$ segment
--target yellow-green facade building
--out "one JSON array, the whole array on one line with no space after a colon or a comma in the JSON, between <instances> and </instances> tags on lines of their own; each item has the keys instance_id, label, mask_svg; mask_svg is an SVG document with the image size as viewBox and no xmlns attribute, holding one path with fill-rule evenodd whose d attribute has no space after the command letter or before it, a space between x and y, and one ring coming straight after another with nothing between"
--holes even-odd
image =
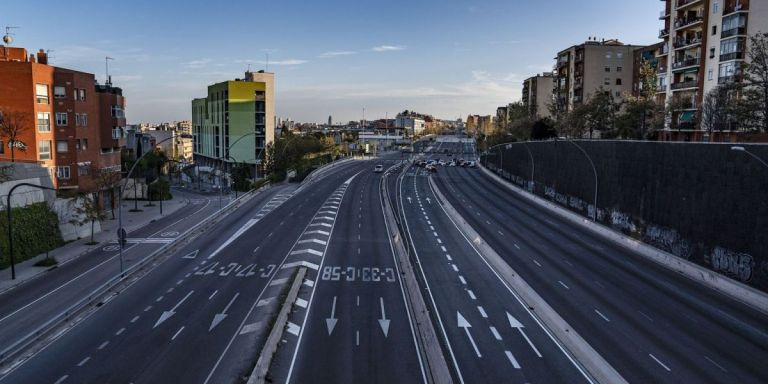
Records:
<instances>
[{"instance_id":1,"label":"yellow-green facade building","mask_svg":"<svg viewBox=\"0 0 768 384\"><path fill-rule=\"evenodd\" d=\"M215 166L227 169L234 163L246 163L255 166L264 159L266 145L273 142L275 133L274 104L274 73L260 72L245 72L245 78L217 83L208 87L207 97L192 100L192 129L194 144L194 161L203 166Z\"/></svg>"}]
</instances>

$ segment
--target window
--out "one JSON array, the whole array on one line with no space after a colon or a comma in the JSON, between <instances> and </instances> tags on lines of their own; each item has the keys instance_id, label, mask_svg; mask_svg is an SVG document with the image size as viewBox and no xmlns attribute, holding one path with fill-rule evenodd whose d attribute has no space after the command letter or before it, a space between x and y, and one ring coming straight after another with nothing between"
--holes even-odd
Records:
<instances>
[{"instance_id":1,"label":"window","mask_svg":"<svg viewBox=\"0 0 768 384\"><path fill-rule=\"evenodd\" d=\"M713 80L713 69L709 69L708 74L708 80Z\"/></svg>"},{"instance_id":2,"label":"window","mask_svg":"<svg viewBox=\"0 0 768 384\"><path fill-rule=\"evenodd\" d=\"M115 118L124 118L124 111L122 107L118 105L115 105L111 106L111 116Z\"/></svg>"},{"instance_id":3,"label":"window","mask_svg":"<svg viewBox=\"0 0 768 384\"><path fill-rule=\"evenodd\" d=\"M70 167L68 166L58 166L57 169L57 178L60 179L69 179L70 177Z\"/></svg>"},{"instance_id":4,"label":"window","mask_svg":"<svg viewBox=\"0 0 768 384\"><path fill-rule=\"evenodd\" d=\"M713 47L711 47L710 50L709 58L714 58L715 56L715 48Z\"/></svg>"},{"instance_id":5,"label":"window","mask_svg":"<svg viewBox=\"0 0 768 384\"><path fill-rule=\"evenodd\" d=\"M616 91L615 93L615 97L619 98L620 96L621 98L621 91ZM618 105L617 106L618 108Z\"/></svg>"},{"instance_id":6,"label":"window","mask_svg":"<svg viewBox=\"0 0 768 384\"><path fill-rule=\"evenodd\" d=\"M36 99L38 104L49 104L48 91L48 85L42 84L36 84Z\"/></svg>"},{"instance_id":7,"label":"window","mask_svg":"<svg viewBox=\"0 0 768 384\"><path fill-rule=\"evenodd\" d=\"M58 112L55 114L56 120L56 125L59 126L66 126L68 123L67 113L65 112Z\"/></svg>"},{"instance_id":8,"label":"window","mask_svg":"<svg viewBox=\"0 0 768 384\"><path fill-rule=\"evenodd\" d=\"M37 124L38 132L50 132L50 114L48 113L38 113L37 116Z\"/></svg>"},{"instance_id":9,"label":"window","mask_svg":"<svg viewBox=\"0 0 768 384\"><path fill-rule=\"evenodd\" d=\"M719 65L719 77L727 77L734 76L740 72L740 71L735 61L725 63Z\"/></svg>"},{"instance_id":10,"label":"window","mask_svg":"<svg viewBox=\"0 0 768 384\"><path fill-rule=\"evenodd\" d=\"M66 96L65 91L66 93L65 87L61 86L55 86L54 89L54 97L58 99L65 98Z\"/></svg>"},{"instance_id":11,"label":"window","mask_svg":"<svg viewBox=\"0 0 768 384\"><path fill-rule=\"evenodd\" d=\"M623 67L619 66L617 66L616 72L621 72L623 71Z\"/></svg>"},{"instance_id":12,"label":"window","mask_svg":"<svg viewBox=\"0 0 768 384\"><path fill-rule=\"evenodd\" d=\"M617 52L616 57L618 59L622 59L623 57L623 53L621 52Z\"/></svg>"},{"instance_id":13,"label":"window","mask_svg":"<svg viewBox=\"0 0 768 384\"><path fill-rule=\"evenodd\" d=\"M607 53L606 51L605 58L608 59L612 59L612 52L608 51Z\"/></svg>"},{"instance_id":14,"label":"window","mask_svg":"<svg viewBox=\"0 0 768 384\"><path fill-rule=\"evenodd\" d=\"M74 89L74 94L75 100L81 101L85 101L86 99L86 93L85 89Z\"/></svg>"},{"instance_id":15,"label":"window","mask_svg":"<svg viewBox=\"0 0 768 384\"><path fill-rule=\"evenodd\" d=\"M56 149L57 153L66 152L68 152L68 142L65 140L60 140L56 141Z\"/></svg>"},{"instance_id":16,"label":"window","mask_svg":"<svg viewBox=\"0 0 768 384\"><path fill-rule=\"evenodd\" d=\"M718 26L714 25L712 27L712 34L713 36L717 34L717 27Z\"/></svg>"},{"instance_id":17,"label":"window","mask_svg":"<svg viewBox=\"0 0 768 384\"><path fill-rule=\"evenodd\" d=\"M617 78L616 81L616 85L622 85L622 80L621 78Z\"/></svg>"},{"instance_id":18,"label":"window","mask_svg":"<svg viewBox=\"0 0 768 384\"><path fill-rule=\"evenodd\" d=\"M0 154L4 154L5 152L4 147L4 143L1 139L0 142Z\"/></svg>"},{"instance_id":19,"label":"window","mask_svg":"<svg viewBox=\"0 0 768 384\"><path fill-rule=\"evenodd\" d=\"M75 114L76 120L76 126L85 127L87 126L88 122L88 117L86 113L77 113Z\"/></svg>"},{"instance_id":20,"label":"window","mask_svg":"<svg viewBox=\"0 0 768 384\"><path fill-rule=\"evenodd\" d=\"M89 174L89 166L87 165L82 165L78 164L78 176L88 176Z\"/></svg>"},{"instance_id":21,"label":"window","mask_svg":"<svg viewBox=\"0 0 768 384\"><path fill-rule=\"evenodd\" d=\"M76 150L80 151L84 151L87 150L87 139L77 139L76 144Z\"/></svg>"},{"instance_id":22,"label":"window","mask_svg":"<svg viewBox=\"0 0 768 384\"><path fill-rule=\"evenodd\" d=\"M609 66L605 66L604 71L607 73L611 72L610 71L610 67Z\"/></svg>"},{"instance_id":23,"label":"window","mask_svg":"<svg viewBox=\"0 0 768 384\"><path fill-rule=\"evenodd\" d=\"M717 0L713 2L713 14L717 14L719 11L719 1Z\"/></svg>"},{"instance_id":24,"label":"window","mask_svg":"<svg viewBox=\"0 0 768 384\"><path fill-rule=\"evenodd\" d=\"M45 141L39 141L38 153L39 155L39 160L50 160L51 158L51 141L47 141L43 140Z\"/></svg>"},{"instance_id":25,"label":"window","mask_svg":"<svg viewBox=\"0 0 768 384\"><path fill-rule=\"evenodd\" d=\"M113 127L112 132L112 139L117 140L118 140L122 138L122 129L119 127Z\"/></svg>"},{"instance_id":26,"label":"window","mask_svg":"<svg viewBox=\"0 0 768 384\"><path fill-rule=\"evenodd\" d=\"M611 83L610 78L604 78L604 85L611 85Z\"/></svg>"}]
</instances>

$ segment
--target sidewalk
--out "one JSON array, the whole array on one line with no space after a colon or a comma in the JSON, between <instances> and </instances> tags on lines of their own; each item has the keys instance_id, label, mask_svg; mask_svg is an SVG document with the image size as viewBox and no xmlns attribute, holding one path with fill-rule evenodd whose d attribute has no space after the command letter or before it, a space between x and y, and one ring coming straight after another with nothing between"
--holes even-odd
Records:
<instances>
[{"instance_id":1,"label":"sidewalk","mask_svg":"<svg viewBox=\"0 0 768 384\"><path fill-rule=\"evenodd\" d=\"M92 251L100 248L117 239L118 219L118 213L116 209L115 220L111 219L111 212L107 212L108 219L101 222L101 232L94 234L94 241L98 244L86 245L90 240L90 236L70 242L49 252L49 256L57 259L59 265L47 267L38 267L33 265L47 256L42 254L19 263L15 264L16 279L11 281L11 267L0 270L0 295L26 282ZM158 202L153 202L155 206L145 207L148 201L139 201L138 206L141 212L129 212L134 206L134 200L122 201L123 225L130 238L132 232L146 225L169 215L189 204L189 192L174 193L174 198L163 202L163 215L160 215Z\"/></svg>"}]
</instances>

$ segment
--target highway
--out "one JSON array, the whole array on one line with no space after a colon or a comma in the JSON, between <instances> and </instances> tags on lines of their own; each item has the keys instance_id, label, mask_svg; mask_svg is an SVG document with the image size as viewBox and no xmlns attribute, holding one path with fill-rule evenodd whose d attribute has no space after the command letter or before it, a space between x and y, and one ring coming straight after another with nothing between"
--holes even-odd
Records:
<instances>
[{"instance_id":1,"label":"highway","mask_svg":"<svg viewBox=\"0 0 768 384\"><path fill-rule=\"evenodd\" d=\"M326 203L331 208L338 206L338 215L333 219L316 218L318 222L334 224L329 229L331 234L325 255L318 255L326 245L315 243L311 247L319 252L313 261L319 265L319 270L310 272L308 279L315 281L312 287L304 286L296 301L304 303L292 312L288 329L297 331L298 335L287 335L271 371L274 382L306 383L311 382L356 383L360 382L383 383L401 382L408 383L424 382L426 378L420 359L399 273L390 244L379 199L379 185L382 173L374 173L372 165L353 178L343 192ZM391 166L395 162L380 160L377 164Z\"/></svg>"},{"instance_id":2,"label":"highway","mask_svg":"<svg viewBox=\"0 0 768 384\"><path fill-rule=\"evenodd\" d=\"M482 173L480 169L443 167L433 177L438 187L465 219L505 260L629 382L768 383L768 370L764 367L768 357L768 319L759 313L712 290L678 275L563 219L558 215L520 198Z\"/></svg>"},{"instance_id":3,"label":"highway","mask_svg":"<svg viewBox=\"0 0 768 384\"><path fill-rule=\"evenodd\" d=\"M294 194L294 186L270 189L268 193L253 199L154 269L82 322L59 337L56 341L0 379L3 383L162 382L233 382L248 370L260 351L259 347L268 330L267 323L277 304L276 296L286 282L281 276L282 268L291 257L289 251L322 203L345 180L368 166L368 162L351 162L337 167L311 186Z\"/></svg>"}]
</instances>

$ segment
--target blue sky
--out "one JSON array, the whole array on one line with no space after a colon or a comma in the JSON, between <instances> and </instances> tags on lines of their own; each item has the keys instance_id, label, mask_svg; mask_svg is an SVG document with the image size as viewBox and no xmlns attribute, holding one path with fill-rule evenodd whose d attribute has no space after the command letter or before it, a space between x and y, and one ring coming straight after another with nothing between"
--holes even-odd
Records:
<instances>
[{"instance_id":1,"label":"blue sky","mask_svg":"<svg viewBox=\"0 0 768 384\"><path fill-rule=\"evenodd\" d=\"M126 114L130 123L171 121L190 118L190 99L204 96L207 84L242 76L250 63L253 70L264 68L267 52L270 59L269 70L276 73L276 114L300 121L326 121L329 114L338 122L361 118L365 107L366 118L384 117L409 108L443 118L494 113L496 106L519 100L523 78L550 69L557 51L586 40L588 36L619 39L628 44L654 44L662 23L657 19L663 4L657 0L494 0L484 1L422 0L208 1L94 1L4 0L0 26L17 26L14 44L35 52L38 48L51 49L54 65L95 73L101 81L104 77L104 56L114 57L109 69L115 85L122 87L128 100Z\"/></svg>"}]
</instances>

